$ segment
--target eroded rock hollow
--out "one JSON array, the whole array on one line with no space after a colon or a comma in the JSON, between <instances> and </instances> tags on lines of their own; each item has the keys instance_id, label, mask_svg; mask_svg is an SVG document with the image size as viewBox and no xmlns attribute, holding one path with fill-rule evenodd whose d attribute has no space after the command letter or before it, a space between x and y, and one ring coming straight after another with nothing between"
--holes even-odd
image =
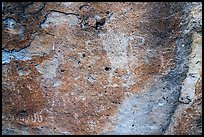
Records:
<instances>
[{"instance_id":1,"label":"eroded rock hollow","mask_svg":"<svg viewBox=\"0 0 204 137\"><path fill-rule=\"evenodd\" d=\"M202 82L202 7L202 3L166 2L159 3L129 2L58 2L2 2L2 127L2 134L35 134L66 134L70 135L107 134L140 134L144 135L154 134L202 134Z\"/></svg>"}]
</instances>

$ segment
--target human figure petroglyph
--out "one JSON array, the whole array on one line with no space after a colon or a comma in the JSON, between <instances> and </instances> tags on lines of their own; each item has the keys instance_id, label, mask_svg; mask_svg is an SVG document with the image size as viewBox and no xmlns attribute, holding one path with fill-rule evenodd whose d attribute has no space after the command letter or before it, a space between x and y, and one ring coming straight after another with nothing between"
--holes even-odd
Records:
<instances>
[{"instance_id":1,"label":"human figure petroglyph","mask_svg":"<svg viewBox=\"0 0 204 137\"><path fill-rule=\"evenodd\" d=\"M121 33L116 33L112 30L108 30L108 33L106 34L99 34L100 38L102 38L104 47L104 49L107 53L108 59L110 60L111 64L111 68L109 72L109 84L106 86L111 87L116 87L121 86L113 82L113 78L115 77L114 71L117 69L121 69L127 71L127 77L125 81L122 85L124 87L128 87L133 84L134 84L132 80L133 74L131 71L132 63L136 61L132 61L134 52L138 49L135 48L138 46L143 46L145 42L145 38L142 36L133 35L129 36L129 37L124 34L126 33L119 32ZM120 78L118 79L121 79L123 81L125 80Z\"/></svg>"}]
</instances>

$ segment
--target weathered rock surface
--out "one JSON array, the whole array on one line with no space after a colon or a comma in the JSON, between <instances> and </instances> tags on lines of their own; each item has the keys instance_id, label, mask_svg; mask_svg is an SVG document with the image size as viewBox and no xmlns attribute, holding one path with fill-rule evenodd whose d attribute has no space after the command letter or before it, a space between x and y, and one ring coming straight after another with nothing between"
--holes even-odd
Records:
<instances>
[{"instance_id":1,"label":"weathered rock surface","mask_svg":"<svg viewBox=\"0 0 204 137\"><path fill-rule=\"evenodd\" d=\"M105 3L93 2L89 3L79 2L57 2L53 3L43 2L24 2L16 3L2 2L2 9L2 131L3 135L13 134L131 134L202 134L202 47L202 3L184 3L180 2L156 3L138 3L124 2Z\"/></svg>"}]
</instances>

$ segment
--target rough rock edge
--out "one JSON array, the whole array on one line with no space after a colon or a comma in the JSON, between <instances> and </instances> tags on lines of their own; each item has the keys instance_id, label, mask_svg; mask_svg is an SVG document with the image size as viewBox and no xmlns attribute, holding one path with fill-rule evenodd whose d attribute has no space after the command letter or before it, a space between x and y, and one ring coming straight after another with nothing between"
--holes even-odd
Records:
<instances>
[{"instance_id":1,"label":"rough rock edge","mask_svg":"<svg viewBox=\"0 0 204 137\"><path fill-rule=\"evenodd\" d=\"M196 88L197 87L197 83L202 82L202 72L200 73L198 69L197 75L201 75L197 78L197 82L195 84L190 86L195 86L195 90L193 91L188 91L195 95L190 99L186 99L189 101L178 101L180 102L176 108L174 113L170 119L172 119L171 120L167 128L164 133L165 135L172 134L184 134L188 135L193 134L202 134L202 120L201 123L201 127L194 129L196 131L188 130L190 129L177 130L179 129L183 126L187 126L186 128L190 126L192 128L196 126L196 124L192 124L195 122L196 118L200 116L202 117L202 112L201 114L197 114L197 112L187 112L187 110L192 109L194 108L196 103L199 98L201 99L201 96L198 90L201 90ZM184 28L183 34L183 38L187 38L185 37L188 36L192 42L195 41L196 37L200 37L202 38L202 34L199 32L202 32L202 15L200 16L195 15L195 11L199 12L198 13L202 11L202 3L200 2L193 2L191 3L186 3L186 8L185 12L186 12L185 16L183 18L185 23ZM184 43L185 46L190 46L191 51L190 51L189 55L193 54L192 51L192 44L191 42L189 43ZM181 120L182 124L183 125L180 125L180 121L183 117L185 120L189 120L192 122L188 123L183 123ZM193 59L188 56L189 60L188 59L188 63ZM196 106L195 110L200 111L198 106ZM184 94L180 93L180 98ZM188 75L185 79L192 76ZM202 89L202 85L198 85L201 87L198 87ZM189 70L194 68L188 68L188 72ZM198 58L198 60L203 60L200 58ZM202 44L202 40L201 41L201 46ZM199 62L202 63L202 62L203 61ZM183 86L185 85L186 87L185 83ZM193 116L194 118L191 117Z\"/></svg>"}]
</instances>

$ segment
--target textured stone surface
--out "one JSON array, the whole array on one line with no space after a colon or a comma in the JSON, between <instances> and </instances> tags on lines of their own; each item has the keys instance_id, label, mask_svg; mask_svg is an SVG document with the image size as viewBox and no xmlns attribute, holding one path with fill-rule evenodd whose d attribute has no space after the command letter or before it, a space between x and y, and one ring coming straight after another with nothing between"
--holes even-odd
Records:
<instances>
[{"instance_id":1,"label":"textured stone surface","mask_svg":"<svg viewBox=\"0 0 204 137\"><path fill-rule=\"evenodd\" d=\"M146 3L116 2L112 3L58 2L24 2L16 3L2 2L2 106L2 134L126 134L202 134L202 83L202 13L202 3Z\"/></svg>"}]
</instances>

